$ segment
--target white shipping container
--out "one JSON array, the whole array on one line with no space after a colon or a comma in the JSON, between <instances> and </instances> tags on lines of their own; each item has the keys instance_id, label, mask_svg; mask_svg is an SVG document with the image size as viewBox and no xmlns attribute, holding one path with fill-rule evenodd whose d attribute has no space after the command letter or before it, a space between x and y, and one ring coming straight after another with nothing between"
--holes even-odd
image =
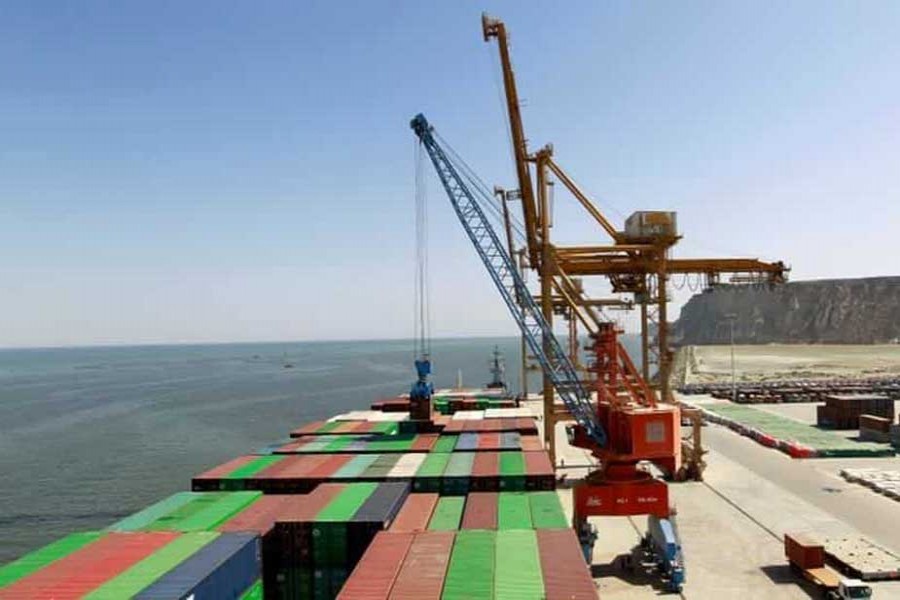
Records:
<instances>
[{"instance_id":1,"label":"white shipping container","mask_svg":"<svg viewBox=\"0 0 900 600\"><path fill-rule=\"evenodd\" d=\"M472 410L468 411L458 411L453 414L453 420L482 420L485 416L486 411L480 410Z\"/></svg>"},{"instance_id":2,"label":"white shipping container","mask_svg":"<svg viewBox=\"0 0 900 600\"><path fill-rule=\"evenodd\" d=\"M427 453L410 453L402 455L385 477L389 478L409 478L413 477L427 456Z\"/></svg>"}]
</instances>

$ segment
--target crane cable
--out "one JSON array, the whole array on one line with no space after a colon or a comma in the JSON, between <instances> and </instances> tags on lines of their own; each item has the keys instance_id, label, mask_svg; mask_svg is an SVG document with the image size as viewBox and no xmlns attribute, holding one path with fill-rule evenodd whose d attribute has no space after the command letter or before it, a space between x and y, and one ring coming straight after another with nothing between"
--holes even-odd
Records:
<instances>
[{"instance_id":1,"label":"crane cable","mask_svg":"<svg viewBox=\"0 0 900 600\"><path fill-rule=\"evenodd\" d=\"M492 214L496 224L503 226L503 216L502 207L498 205L496 198L485 183L466 162L440 134L437 130L433 130L433 134L441 144L453 165L462 177L466 179L477 196L476 201L485 212ZM523 244L525 240L524 225L515 213L511 212L510 216L511 228L518 243Z\"/></svg>"},{"instance_id":2,"label":"crane cable","mask_svg":"<svg viewBox=\"0 0 900 600\"><path fill-rule=\"evenodd\" d=\"M415 306L414 329L414 359L427 359L431 353L430 299L429 294L428 267L428 245L427 180L425 173L425 159L427 155L422 144L416 139L415 144L415 201L416 221L415 225L416 233L415 292L414 296Z\"/></svg>"}]
</instances>

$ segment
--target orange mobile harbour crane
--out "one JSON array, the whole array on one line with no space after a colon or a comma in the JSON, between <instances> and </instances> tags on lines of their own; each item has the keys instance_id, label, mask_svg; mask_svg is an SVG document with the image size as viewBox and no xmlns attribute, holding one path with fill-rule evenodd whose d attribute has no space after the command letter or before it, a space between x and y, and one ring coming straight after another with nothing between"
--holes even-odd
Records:
<instances>
[{"instance_id":1,"label":"orange mobile harbour crane","mask_svg":"<svg viewBox=\"0 0 900 600\"><path fill-rule=\"evenodd\" d=\"M667 485L642 466L652 462L665 476L674 477L681 467L681 412L669 389L670 356L668 351L666 282L672 273L699 273L715 284L725 272L741 278L776 283L784 280L787 269L782 263L767 263L754 259L676 259L669 256L679 237L675 212L637 212L627 219L623 230L617 230L553 159L550 144L532 154L528 151L510 59L506 28L502 22L483 15L482 27L485 40L498 39L519 190L511 192L486 190L468 168L437 135L423 115L416 116L410 124L432 162L463 227L522 332L523 340L543 369L544 427L546 447L554 457L556 420L575 421L566 428L570 444L589 450L598 462L596 469L573 486L573 522L589 560L596 535L588 521L589 516L650 515L649 545L655 548L672 590L679 590L684 577L680 548L671 514ZM555 176L574 196L612 242L593 246L563 247L551 244L550 179ZM602 276L609 280L613 292L632 294L641 309L643 373L639 372L617 337L620 330L597 311L608 306L630 308L631 300L588 299L579 277ZM502 198L507 240L504 245L481 208L497 194ZM657 311L658 391L649 384L651 306ZM517 197L521 202L524 228L524 246L519 253L513 239L508 201ZM587 329L591 360L584 377L578 363L577 324ZM555 311L570 320L568 353L554 334L552 322ZM540 282L539 302L524 283L524 269L537 271ZM557 411L553 400L557 394L563 401L564 411Z\"/></svg>"}]
</instances>

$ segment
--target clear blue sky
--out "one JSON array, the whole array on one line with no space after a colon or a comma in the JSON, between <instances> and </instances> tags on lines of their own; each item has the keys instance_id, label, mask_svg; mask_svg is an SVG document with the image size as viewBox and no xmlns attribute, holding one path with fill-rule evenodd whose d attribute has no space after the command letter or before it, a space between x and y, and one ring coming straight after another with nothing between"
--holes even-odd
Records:
<instances>
[{"instance_id":1,"label":"clear blue sky","mask_svg":"<svg viewBox=\"0 0 900 600\"><path fill-rule=\"evenodd\" d=\"M552 10L545 3L393 2L19 2L4 2L0 23L0 346L29 345L402 337L412 334L414 229L412 115L422 110L489 184L514 185L494 45L482 42L479 15L484 9L507 20L531 147L553 141L558 159L617 221L638 208L678 209L683 238L678 256L745 255L787 260L796 279L896 274L900 249L900 4L893 2L583 2ZM433 325L436 335L513 333L512 325L433 178L430 186ZM601 239L561 194L556 200L557 240L583 243Z\"/></svg>"}]
</instances>

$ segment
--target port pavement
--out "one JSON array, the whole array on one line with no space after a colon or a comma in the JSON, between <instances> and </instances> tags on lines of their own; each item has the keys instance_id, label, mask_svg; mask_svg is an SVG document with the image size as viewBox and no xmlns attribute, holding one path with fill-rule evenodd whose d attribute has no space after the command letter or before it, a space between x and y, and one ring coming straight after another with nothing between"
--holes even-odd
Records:
<instances>
[{"instance_id":1,"label":"port pavement","mask_svg":"<svg viewBox=\"0 0 900 600\"><path fill-rule=\"evenodd\" d=\"M787 566L780 535L787 531L811 531L823 536L859 536L864 534L849 517L828 510L802 497L811 491L807 488L787 489L777 474L790 459L782 454L762 447L723 428L714 435L730 435L770 454L750 457L768 466L753 469L717 449L715 441L707 459L706 481L671 484L670 495L678 512L677 521L685 555L687 582L680 597L694 599L717 598L764 598L806 599L819 597L818 592L805 582L799 582ZM622 560L639 541L646 528L646 517L610 517L590 519L600 531L593 558L595 583L602 598L654 598L664 593L653 572L631 572L623 568ZM566 465L557 472L568 480L574 480L588 471L592 462L588 452L567 445L563 425L559 423L557 433L557 461ZM900 598L900 582L880 582L872 584L875 598ZM870 518L884 529L896 530L897 518L882 505ZM823 469L823 480L811 484L827 487L851 485L828 473L837 466ZM564 507L571 517L571 492L564 481L558 491ZM893 551L898 551L886 537L866 536ZM744 448L738 448L737 455L742 456ZM704 433L715 428L706 427Z\"/></svg>"}]
</instances>

